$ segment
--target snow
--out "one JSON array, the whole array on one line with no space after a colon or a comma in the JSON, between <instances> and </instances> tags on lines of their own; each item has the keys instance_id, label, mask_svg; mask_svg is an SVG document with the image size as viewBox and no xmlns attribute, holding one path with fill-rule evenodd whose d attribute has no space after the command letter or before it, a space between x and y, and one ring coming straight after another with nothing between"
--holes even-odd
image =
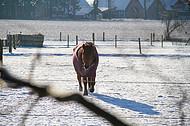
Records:
<instances>
[{"instance_id":1,"label":"snow","mask_svg":"<svg viewBox=\"0 0 190 126\"><path fill-rule=\"evenodd\" d=\"M41 59L36 62L35 68L32 73L32 82L41 85L50 85L55 92L68 94L69 93L78 92L78 84L76 74L72 62L72 51L75 46L75 34L79 35L79 42L90 41L92 32L95 32L96 38L95 44L99 55L99 65L97 71L96 83L95 87L95 91L84 98L94 103L124 121L134 125L143 125L147 126L158 125L168 125L170 126L183 124L190 125L190 106L189 102L190 92L190 59L190 46L184 46L174 45L170 42L164 42L164 48L161 47L160 41L154 42L152 47L149 42L150 32L155 31L157 36L162 34L163 30L163 26L159 21L129 20L121 22L117 21L49 21L5 20L0 20L0 25L1 29L0 36L5 38L5 32L16 33L20 31L24 34L42 33L45 34L44 48L26 47L19 47L11 53L8 52L8 48L4 48L4 67L8 69L13 75L22 79L28 79L32 61L37 53L41 53ZM102 126L111 125L107 121L91 112L76 102L67 102L61 103L50 97L45 97L40 100L31 111L24 125L74 125L78 126L83 125L89 125ZM22 118L30 104L34 102L34 99L38 96L29 94L30 90L28 88L12 89L0 87L0 109L1 113L0 118L0 125L18 125L22 120ZM65 36L70 33L71 36L69 48L66 40L58 41L60 30ZM142 56L139 53L137 37L140 36L148 39L142 39ZM118 36L118 47L115 49L113 37L116 33ZM181 109L185 116L182 121L179 104L183 99ZM101 41L103 30L106 34L106 42ZM185 95L186 99L182 97Z\"/></svg>"},{"instance_id":2,"label":"snow","mask_svg":"<svg viewBox=\"0 0 190 126\"><path fill-rule=\"evenodd\" d=\"M114 0L116 1L112 0L111 3L111 7L114 8L116 7L116 10L125 10L130 1L131 0ZM99 8L105 7L103 8L108 8L108 0L99 0ZM86 1L90 4L89 5L93 6L93 1L95 0L88 0Z\"/></svg>"},{"instance_id":3,"label":"snow","mask_svg":"<svg viewBox=\"0 0 190 126\"><path fill-rule=\"evenodd\" d=\"M79 4L82 8L83 6L88 7L89 5L89 3L85 0L80 0Z\"/></svg>"}]
</instances>

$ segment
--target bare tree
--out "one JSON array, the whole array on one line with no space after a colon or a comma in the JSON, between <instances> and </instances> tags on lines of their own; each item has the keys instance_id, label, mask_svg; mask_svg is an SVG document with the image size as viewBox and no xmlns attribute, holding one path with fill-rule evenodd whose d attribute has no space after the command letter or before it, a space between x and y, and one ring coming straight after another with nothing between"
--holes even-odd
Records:
<instances>
[{"instance_id":1,"label":"bare tree","mask_svg":"<svg viewBox=\"0 0 190 126\"><path fill-rule=\"evenodd\" d=\"M187 20L179 20L178 18L178 14L175 12L166 12L166 11L162 13L161 12L160 16L162 20L162 23L164 23L166 27L165 34L165 39L167 40L171 40L171 34L176 30L180 28L184 28L184 25L189 22L185 21Z\"/></svg>"}]
</instances>

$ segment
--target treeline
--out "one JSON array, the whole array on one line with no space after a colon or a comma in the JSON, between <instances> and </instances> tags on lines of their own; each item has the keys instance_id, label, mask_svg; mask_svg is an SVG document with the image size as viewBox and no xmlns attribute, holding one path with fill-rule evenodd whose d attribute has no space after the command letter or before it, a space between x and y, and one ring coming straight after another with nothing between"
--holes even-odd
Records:
<instances>
[{"instance_id":1,"label":"treeline","mask_svg":"<svg viewBox=\"0 0 190 126\"><path fill-rule=\"evenodd\" d=\"M79 2L81 1L77 0L0 0L0 18L7 19L42 19L46 18L49 19L59 17L59 15L66 16L63 18L69 18L69 15L75 15L77 11L81 10L80 9Z\"/></svg>"}]
</instances>

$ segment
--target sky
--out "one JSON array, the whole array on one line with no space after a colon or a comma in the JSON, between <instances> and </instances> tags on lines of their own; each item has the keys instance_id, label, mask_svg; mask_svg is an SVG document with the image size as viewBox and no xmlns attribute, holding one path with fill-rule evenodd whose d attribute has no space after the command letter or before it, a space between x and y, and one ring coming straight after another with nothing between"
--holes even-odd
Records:
<instances>
[{"instance_id":1,"label":"sky","mask_svg":"<svg viewBox=\"0 0 190 126\"><path fill-rule=\"evenodd\" d=\"M93 4L93 1L95 0L86 0L89 4L89 5Z\"/></svg>"}]
</instances>

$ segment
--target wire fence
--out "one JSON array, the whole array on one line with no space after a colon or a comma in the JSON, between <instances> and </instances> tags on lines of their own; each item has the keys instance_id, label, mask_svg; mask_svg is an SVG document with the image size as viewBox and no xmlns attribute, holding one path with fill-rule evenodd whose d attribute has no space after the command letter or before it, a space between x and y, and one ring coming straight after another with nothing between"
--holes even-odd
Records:
<instances>
[{"instance_id":1,"label":"wire fence","mask_svg":"<svg viewBox=\"0 0 190 126\"><path fill-rule=\"evenodd\" d=\"M39 96L38 98L34 100L34 101L28 109L25 114L14 115L17 116L23 116L23 119L20 124L24 124L28 116L52 116L50 115L36 115L30 114L30 113L32 109L41 97L50 96L50 95L54 97L57 100L61 102L70 101L76 101L81 104L82 104L86 107L92 111L94 111L97 115L101 116L107 119L111 124L116 125L120 124L123 125L128 125L130 124L125 124L119 120L114 116L109 114L110 113L101 114L105 112L105 110L98 107L93 104L93 105L84 99L81 95L75 94L70 94L66 96L57 96L52 92L50 91L48 86L41 87L37 87L33 85L32 86L30 82L26 82L22 80L18 80L18 79L11 76L10 75L6 70L1 68L0 71L2 76L1 77L2 79L16 83L18 85L14 85L14 87L18 87L23 86L29 87L35 90L35 91ZM158 85L168 85L175 86L173 85L180 86L184 86L188 85L188 87L190 83L184 82L185 83L181 82L137 82L121 81L117 80L119 81L114 81L114 82L118 83L143 84L147 85L151 84ZM189 120L190 118L188 117L183 117L183 112L181 118L159 117L135 117L136 118L144 118L163 119L167 119L182 120L182 123L180 124L183 124L183 120ZM72 82L76 80L44 80L42 79L38 81L43 81L50 82L55 81ZM101 80L96 82L100 83L113 83L113 81L104 81ZM126 116L127 117L120 117L123 118L134 118L134 117L130 117ZM151 41L147 39L145 38L144 38L144 41ZM52 115L55 116L64 116L62 115ZM5 112L5 114L1 113L1 115L7 115ZM110 41L115 41L113 40L109 40ZM132 40L135 41L139 41L137 40ZM89 107L89 106L93 106L94 107ZM92 110L91 109L91 108L95 108ZM107 40L105 40L105 41L109 41ZM58 39L57 41L59 41ZM61 41L63 41L62 39ZM67 41L66 39L65 41ZM158 41L160 41L159 39ZM155 40L156 42L156 39Z\"/></svg>"}]
</instances>

